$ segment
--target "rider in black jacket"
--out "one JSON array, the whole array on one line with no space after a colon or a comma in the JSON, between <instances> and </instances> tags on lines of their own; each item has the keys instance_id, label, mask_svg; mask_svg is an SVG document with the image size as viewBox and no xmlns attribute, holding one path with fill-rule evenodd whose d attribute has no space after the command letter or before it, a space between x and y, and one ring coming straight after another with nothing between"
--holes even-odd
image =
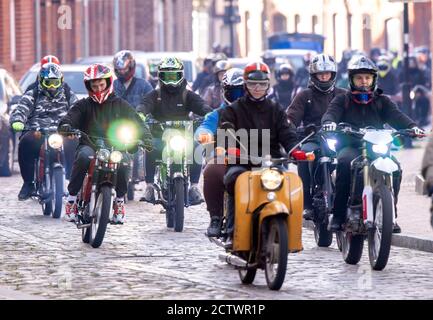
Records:
<instances>
[{"instance_id":1,"label":"rider in black jacket","mask_svg":"<svg viewBox=\"0 0 433 320\"><path fill-rule=\"evenodd\" d=\"M142 104L137 109L138 112L148 115L159 121L190 120L190 112L203 117L212 110L198 94L186 89L186 81L184 77L184 67L182 62L178 59L174 57L167 57L162 60L158 66L159 88L150 92L145 96ZM146 175L145 179L147 184L144 197L139 200L153 202L155 198L153 186L156 160L161 157L163 145L161 138L163 132L153 132L156 138L154 142L155 149L146 155ZM189 198L191 204L198 204L204 201L198 188L198 184L201 172L201 162L196 158L191 167Z\"/></svg>"},{"instance_id":2,"label":"rider in black jacket","mask_svg":"<svg viewBox=\"0 0 433 320\"><path fill-rule=\"evenodd\" d=\"M310 79L308 88L303 90L297 94L287 110L288 120L298 128L301 124L305 127L309 125L321 126L321 117L326 111L330 102L334 97L347 92L347 90L335 87L337 75L337 64L332 56L325 54L319 54L312 59L309 68ZM311 190L311 181L310 164L305 162L301 162L297 164L299 177L300 176L303 182L304 202L304 217L307 221L313 219L313 208ZM302 145L301 150L308 152L315 151L321 149L317 141L312 140ZM318 164L315 160L312 172L315 172L314 167Z\"/></svg>"},{"instance_id":3,"label":"rider in black jacket","mask_svg":"<svg viewBox=\"0 0 433 320\"><path fill-rule=\"evenodd\" d=\"M123 121L128 122L128 126L132 126L137 133L135 138L144 140L145 144L151 144L151 135L134 109L124 100L116 96L113 92L113 78L111 70L103 64L94 64L85 71L84 81L89 94L88 98L80 100L69 111L59 124L59 132L69 133L73 129L78 129L86 134L81 136L79 145L77 149L72 171L70 182L68 186L69 196L66 203L66 214L65 218L69 221L76 221L78 213L76 199L90 164L91 159L95 154L95 143L100 138L107 139L106 143L110 145L110 138L115 126ZM124 222L125 211L123 201L127 189L128 167L122 163L118 170L116 190L117 196L114 208L113 222L121 224ZM128 151L132 153L137 152L137 144L131 144L122 150L121 146L116 146L119 151Z\"/></svg>"},{"instance_id":4,"label":"rider in black jacket","mask_svg":"<svg viewBox=\"0 0 433 320\"><path fill-rule=\"evenodd\" d=\"M335 130L337 123L344 122L358 128L373 127L378 129L382 129L386 123L396 129L404 129L408 128L413 129L416 134L420 134L424 132L416 126L415 122L402 113L395 104L387 96L383 95L381 90L376 88L377 76L378 71L375 64L366 57L361 56L351 62L348 67L350 86L351 91L343 95L337 96L331 103L322 119L323 129L331 131ZM334 204L333 217L330 223L331 230L335 231L340 230L342 224L345 218L350 186L350 167L351 161L360 155L360 142L353 139L338 142L337 148L337 161L336 194ZM396 203L400 186L401 178L401 169L393 177L393 185ZM393 233L399 233L402 229L395 223Z\"/></svg>"}]
</instances>

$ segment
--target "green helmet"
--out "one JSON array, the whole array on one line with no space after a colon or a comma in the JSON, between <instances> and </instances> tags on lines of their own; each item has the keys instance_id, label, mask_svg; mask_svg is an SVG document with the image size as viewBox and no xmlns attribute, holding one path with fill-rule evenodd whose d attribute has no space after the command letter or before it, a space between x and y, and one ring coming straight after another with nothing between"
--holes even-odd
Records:
<instances>
[{"instance_id":1,"label":"green helmet","mask_svg":"<svg viewBox=\"0 0 433 320\"><path fill-rule=\"evenodd\" d=\"M166 57L161 60L158 66L158 78L161 83L168 86L172 86L176 87L180 85L184 78L184 68L183 64L181 60L175 57Z\"/></svg>"}]
</instances>

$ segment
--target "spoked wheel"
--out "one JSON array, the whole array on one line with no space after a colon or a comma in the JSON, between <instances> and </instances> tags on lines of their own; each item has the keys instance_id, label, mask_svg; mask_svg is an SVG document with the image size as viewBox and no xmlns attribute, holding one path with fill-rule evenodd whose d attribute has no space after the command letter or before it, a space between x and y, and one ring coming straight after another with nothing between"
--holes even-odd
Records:
<instances>
[{"instance_id":1,"label":"spoked wheel","mask_svg":"<svg viewBox=\"0 0 433 320\"><path fill-rule=\"evenodd\" d=\"M266 279L269 289L274 290L279 290L281 287L284 281L287 266L288 244L288 237L286 221L283 217L278 217L276 218L271 218L265 244L266 248L265 249L266 254L265 273Z\"/></svg>"},{"instance_id":2,"label":"spoked wheel","mask_svg":"<svg viewBox=\"0 0 433 320\"><path fill-rule=\"evenodd\" d=\"M254 280L256 275L257 269L258 268L252 268L248 269L238 269L239 278L243 284L249 284L253 283ZM248 261L248 254L243 254L239 255L245 260Z\"/></svg>"},{"instance_id":3,"label":"spoked wheel","mask_svg":"<svg viewBox=\"0 0 433 320\"><path fill-rule=\"evenodd\" d=\"M360 261L362 254L363 250L364 236L362 235L354 235L350 232L346 232L342 231L344 232L340 232L341 236L341 241L343 258L346 263L354 265Z\"/></svg>"},{"instance_id":4,"label":"spoked wheel","mask_svg":"<svg viewBox=\"0 0 433 320\"><path fill-rule=\"evenodd\" d=\"M316 244L320 247L328 247L332 244L333 236L332 231L328 231L327 226L327 220L324 221L315 223L314 226L314 233Z\"/></svg>"},{"instance_id":5,"label":"spoked wheel","mask_svg":"<svg viewBox=\"0 0 433 320\"><path fill-rule=\"evenodd\" d=\"M63 168L59 167L53 169L52 182L52 189L54 192L54 194L51 199L54 204L52 204L53 209L54 208L52 216L54 218L60 218L62 210L63 205L64 185L64 179Z\"/></svg>"},{"instance_id":6,"label":"spoked wheel","mask_svg":"<svg viewBox=\"0 0 433 320\"><path fill-rule=\"evenodd\" d=\"M174 221L174 231L179 232L183 231L184 221L184 186L183 179L177 178L174 181L175 200Z\"/></svg>"},{"instance_id":7,"label":"spoked wheel","mask_svg":"<svg viewBox=\"0 0 433 320\"><path fill-rule=\"evenodd\" d=\"M374 270L383 270L387 263L391 247L393 224L393 201L390 190L384 185L380 185L375 191L373 195L374 207L374 227L368 231L368 243L370 264Z\"/></svg>"},{"instance_id":8,"label":"spoked wheel","mask_svg":"<svg viewBox=\"0 0 433 320\"><path fill-rule=\"evenodd\" d=\"M111 188L107 186L101 186L99 194L95 195L97 196L96 203L91 220L90 233L90 239L89 244L94 248L98 248L102 244L106 230L109 219L110 212L112 208Z\"/></svg>"},{"instance_id":9,"label":"spoked wheel","mask_svg":"<svg viewBox=\"0 0 433 320\"><path fill-rule=\"evenodd\" d=\"M82 240L84 243L88 243L90 242L91 228L89 227L87 228L83 228L82 231ZM84 213L83 213L85 220L89 219L89 204L87 204L84 210Z\"/></svg>"},{"instance_id":10,"label":"spoked wheel","mask_svg":"<svg viewBox=\"0 0 433 320\"><path fill-rule=\"evenodd\" d=\"M53 205L52 196L53 198L52 190L50 187L51 179L50 175L44 174L42 182L38 191L40 195L41 202L43 214L46 216L50 216L52 214L53 210ZM39 174L38 169L41 165L40 160L37 162L36 171L36 178Z\"/></svg>"}]
</instances>

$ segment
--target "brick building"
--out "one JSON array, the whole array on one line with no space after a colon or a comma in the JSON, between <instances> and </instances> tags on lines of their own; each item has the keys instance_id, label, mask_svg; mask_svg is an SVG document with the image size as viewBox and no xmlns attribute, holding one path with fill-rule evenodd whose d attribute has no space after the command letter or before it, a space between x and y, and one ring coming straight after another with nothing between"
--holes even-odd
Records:
<instances>
[{"instance_id":1,"label":"brick building","mask_svg":"<svg viewBox=\"0 0 433 320\"><path fill-rule=\"evenodd\" d=\"M10 71L18 78L34 63L47 54L57 55L63 63L70 63L80 56L97 55L111 55L122 49L149 51L192 51L192 0L0 0L0 66Z\"/></svg>"}]
</instances>

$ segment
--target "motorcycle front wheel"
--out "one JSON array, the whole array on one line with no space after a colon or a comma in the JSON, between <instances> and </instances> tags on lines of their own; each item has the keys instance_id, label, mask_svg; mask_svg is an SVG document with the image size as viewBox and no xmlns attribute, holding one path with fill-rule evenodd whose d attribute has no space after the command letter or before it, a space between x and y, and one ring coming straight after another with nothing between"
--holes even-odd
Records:
<instances>
[{"instance_id":1,"label":"motorcycle front wheel","mask_svg":"<svg viewBox=\"0 0 433 320\"><path fill-rule=\"evenodd\" d=\"M286 220L282 217L270 218L269 226L265 242L265 250L266 254L265 259L265 274L268 288L272 290L279 290L283 284L287 267L288 245L288 236Z\"/></svg>"},{"instance_id":2,"label":"motorcycle front wheel","mask_svg":"<svg viewBox=\"0 0 433 320\"><path fill-rule=\"evenodd\" d=\"M368 231L368 238L369 258L371 266L374 270L383 270L387 263L391 247L393 224L393 199L390 190L384 185L380 185L373 194L374 224L373 228Z\"/></svg>"},{"instance_id":3,"label":"motorcycle front wheel","mask_svg":"<svg viewBox=\"0 0 433 320\"><path fill-rule=\"evenodd\" d=\"M177 232L181 232L183 231L184 221L184 184L183 179L177 177L174 181L174 196L175 200L174 221L174 230Z\"/></svg>"},{"instance_id":4,"label":"motorcycle front wheel","mask_svg":"<svg viewBox=\"0 0 433 320\"><path fill-rule=\"evenodd\" d=\"M90 239L89 244L94 248L98 248L102 244L109 220L110 213L112 209L111 187L107 186L102 186L96 196L96 204L91 218L90 235Z\"/></svg>"},{"instance_id":5,"label":"motorcycle front wheel","mask_svg":"<svg viewBox=\"0 0 433 320\"><path fill-rule=\"evenodd\" d=\"M54 208L52 215L53 218L60 218L62 210L63 205L64 185L64 179L63 168L59 167L53 169L52 180L52 189L54 193L52 200L54 202L54 206L52 203L52 207Z\"/></svg>"},{"instance_id":6,"label":"motorcycle front wheel","mask_svg":"<svg viewBox=\"0 0 433 320\"><path fill-rule=\"evenodd\" d=\"M327 220L326 220L322 222L318 222L314 224L314 234L316 243L318 247L328 247L332 244L333 236L332 231L327 230Z\"/></svg>"}]
</instances>

